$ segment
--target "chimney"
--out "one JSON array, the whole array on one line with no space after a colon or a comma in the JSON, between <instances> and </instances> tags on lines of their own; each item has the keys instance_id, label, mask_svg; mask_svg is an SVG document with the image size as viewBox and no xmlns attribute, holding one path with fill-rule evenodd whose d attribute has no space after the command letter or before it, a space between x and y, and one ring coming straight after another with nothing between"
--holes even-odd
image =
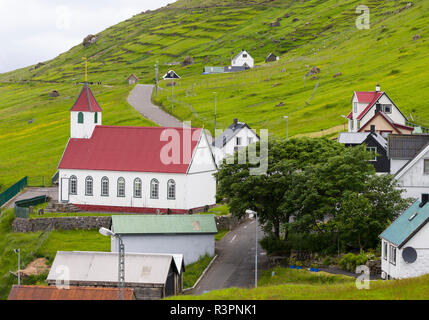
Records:
<instances>
[{"instance_id":1,"label":"chimney","mask_svg":"<svg viewBox=\"0 0 429 320\"><path fill-rule=\"evenodd\" d=\"M375 130L375 125L370 125L370 133L374 135L375 135L376 131Z\"/></svg>"},{"instance_id":2,"label":"chimney","mask_svg":"<svg viewBox=\"0 0 429 320\"><path fill-rule=\"evenodd\" d=\"M421 194L421 202L419 206L420 208L424 206L429 200L429 194Z\"/></svg>"},{"instance_id":3,"label":"chimney","mask_svg":"<svg viewBox=\"0 0 429 320\"><path fill-rule=\"evenodd\" d=\"M376 107L376 112L381 112L382 110L381 109L381 105L377 100Z\"/></svg>"},{"instance_id":4,"label":"chimney","mask_svg":"<svg viewBox=\"0 0 429 320\"><path fill-rule=\"evenodd\" d=\"M238 123L238 119L236 118L234 118L233 121L233 128L236 128Z\"/></svg>"},{"instance_id":5,"label":"chimney","mask_svg":"<svg viewBox=\"0 0 429 320\"><path fill-rule=\"evenodd\" d=\"M374 91L379 92L380 92L381 89L379 84L376 85L376 90Z\"/></svg>"}]
</instances>

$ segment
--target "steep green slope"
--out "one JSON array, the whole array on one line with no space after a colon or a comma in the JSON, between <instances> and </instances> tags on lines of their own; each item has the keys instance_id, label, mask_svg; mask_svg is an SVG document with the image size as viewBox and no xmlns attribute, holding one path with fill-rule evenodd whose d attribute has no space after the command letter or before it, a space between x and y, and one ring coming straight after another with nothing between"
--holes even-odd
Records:
<instances>
[{"instance_id":1,"label":"steep green slope","mask_svg":"<svg viewBox=\"0 0 429 320\"><path fill-rule=\"evenodd\" d=\"M103 85L94 85L93 89L103 108L103 123L110 125L148 125L125 101L131 87L124 85L129 74L136 73L140 83L154 83L154 64L159 62L161 76L170 69L174 69L182 78L174 90L174 110L171 110L171 91L161 80L162 89L155 100L183 120L192 120L195 125L213 129L214 109L214 91L218 97L218 128L225 127L236 117L256 128L268 128L273 135L286 136L284 115L289 115L289 135L315 132L344 124L340 115L349 113L351 95L354 90L373 90L377 81L404 112L423 123L429 116L427 85L429 80L424 71L429 59L428 42L429 2L421 0L415 0L408 9L404 1L356 1L352 0L300 1L285 0L225 1L180 0L173 4L158 10L139 14L98 34L97 43L85 48L80 43L70 50L36 68L32 66L0 75L0 184L9 184L24 175L53 175L69 135L69 109L80 89L73 84L82 80L82 56L89 59L89 81L102 81ZM228 65L232 56L244 48L255 58L256 68L242 73L215 75L201 75L203 66ZM370 8L371 27L368 31L355 28L356 7L363 4ZM281 61L268 64L263 63L269 51L281 55ZM303 77L313 65L322 70L315 80ZM188 66L175 65L189 55L196 62ZM59 98L48 98L47 92L56 89L62 94ZM271 28L270 23L279 19L280 26ZM415 34L421 35L419 39L413 40ZM332 76L339 72L343 75L338 77ZM34 118L33 124L26 123Z\"/></svg>"}]
</instances>

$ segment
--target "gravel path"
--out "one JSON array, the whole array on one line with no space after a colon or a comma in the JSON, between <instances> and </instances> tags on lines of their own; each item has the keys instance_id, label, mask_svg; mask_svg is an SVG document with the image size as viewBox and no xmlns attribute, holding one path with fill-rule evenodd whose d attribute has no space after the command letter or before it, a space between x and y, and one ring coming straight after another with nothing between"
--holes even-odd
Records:
<instances>
[{"instance_id":1,"label":"gravel path","mask_svg":"<svg viewBox=\"0 0 429 320\"><path fill-rule=\"evenodd\" d=\"M161 126L166 127L182 127L183 123L174 117L167 113L157 106L151 102L151 98L154 87L153 85L137 84L131 92L127 99L128 103L138 111L141 115L150 120Z\"/></svg>"}]
</instances>

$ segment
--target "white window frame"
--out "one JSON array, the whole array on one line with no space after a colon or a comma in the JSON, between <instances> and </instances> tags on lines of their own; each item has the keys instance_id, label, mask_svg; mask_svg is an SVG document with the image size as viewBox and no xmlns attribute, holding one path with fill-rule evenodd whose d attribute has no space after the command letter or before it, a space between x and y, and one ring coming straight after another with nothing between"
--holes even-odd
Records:
<instances>
[{"instance_id":1,"label":"white window frame","mask_svg":"<svg viewBox=\"0 0 429 320\"><path fill-rule=\"evenodd\" d=\"M142 180L139 178L135 178L134 181L134 198L142 198Z\"/></svg>"},{"instance_id":2,"label":"white window frame","mask_svg":"<svg viewBox=\"0 0 429 320\"><path fill-rule=\"evenodd\" d=\"M246 138L248 139L248 143L249 145L253 143L253 138L251 137Z\"/></svg>"},{"instance_id":3,"label":"white window frame","mask_svg":"<svg viewBox=\"0 0 429 320\"><path fill-rule=\"evenodd\" d=\"M353 109L353 113L357 113L357 107L358 103L356 102L354 102Z\"/></svg>"},{"instance_id":4,"label":"white window frame","mask_svg":"<svg viewBox=\"0 0 429 320\"><path fill-rule=\"evenodd\" d=\"M425 158L427 159L423 159L423 173L425 174L429 174L429 158ZM426 163L428 163L427 168L426 167Z\"/></svg>"},{"instance_id":5,"label":"white window frame","mask_svg":"<svg viewBox=\"0 0 429 320\"><path fill-rule=\"evenodd\" d=\"M395 247L392 245L390 245L389 250L389 262L394 265L396 265L396 251L397 253L396 247Z\"/></svg>"},{"instance_id":6,"label":"white window frame","mask_svg":"<svg viewBox=\"0 0 429 320\"><path fill-rule=\"evenodd\" d=\"M153 199L159 199L159 181L155 178L151 180L150 187L150 198Z\"/></svg>"},{"instance_id":7,"label":"white window frame","mask_svg":"<svg viewBox=\"0 0 429 320\"><path fill-rule=\"evenodd\" d=\"M109 180L106 176L101 179L101 196L109 196Z\"/></svg>"},{"instance_id":8,"label":"white window frame","mask_svg":"<svg viewBox=\"0 0 429 320\"><path fill-rule=\"evenodd\" d=\"M70 177L69 184L70 182L69 189L69 194L73 195L77 195L77 177L73 175L73 176Z\"/></svg>"},{"instance_id":9,"label":"white window frame","mask_svg":"<svg viewBox=\"0 0 429 320\"><path fill-rule=\"evenodd\" d=\"M391 114L392 112L392 105L390 104L383 104L382 107L383 112L387 114ZM391 111L387 111L387 108L391 109L389 110Z\"/></svg>"},{"instance_id":10,"label":"white window frame","mask_svg":"<svg viewBox=\"0 0 429 320\"><path fill-rule=\"evenodd\" d=\"M368 161L377 161L377 147L367 147L366 150L370 152L374 152L374 159Z\"/></svg>"},{"instance_id":11,"label":"white window frame","mask_svg":"<svg viewBox=\"0 0 429 320\"><path fill-rule=\"evenodd\" d=\"M174 180L173 179L169 179L167 183L167 199L171 200L175 200L176 198L176 184Z\"/></svg>"},{"instance_id":12,"label":"white window frame","mask_svg":"<svg viewBox=\"0 0 429 320\"><path fill-rule=\"evenodd\" d=\"M93 178L91 176L87 176L85 179L85 195L88 196L93 196L93 186L94 188Z\"/></svg>"},{"instance_id":13,"label":"white window frame","mask_svg":"<svg viewBox=\"0 0 429 320\"><path fill-rule=\"evenodd\" d=\"M117 181L117 197L125 197L125 179L123 177L119 177Z\"/></svg>"},{"instance_id":14,"label":"white window frame","mask_svg":"<svg viewBox=\"0 0 429 320\"><path fill-rule=\"evenodd\" d=\"M236 144L237 146L241 146L242 144L241 145L242 139L241 137L236 137Z\"/></svg>"},{"instance_id":15,"label":"white window frame","mask_svg":"<svg viewBox=\"0 0 429 320\"><path fill-rule=\"evenodd\" d=\"M388 258L388 244L385 240L383 243L383 256L384 260L387 260Z\"/></svg>"}]
</instances>

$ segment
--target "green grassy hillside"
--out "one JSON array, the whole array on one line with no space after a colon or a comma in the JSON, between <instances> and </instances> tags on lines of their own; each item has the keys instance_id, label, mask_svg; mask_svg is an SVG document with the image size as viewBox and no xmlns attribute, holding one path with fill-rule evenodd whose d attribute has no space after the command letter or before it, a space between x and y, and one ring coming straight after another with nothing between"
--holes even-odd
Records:
<instances>
[{"instance_id":1,"label":"green grassy hillside","mask_svg":"<svg viewBox=\"0 0 429 320\"><path fill-rule=\"evenodd\" d=\"M69 110L81 88L73 84L82 80L82 56L89 59L89 81L102 81L103 85L93 85L93 90L104 110L103 125L149 125L125 101L131 88L124 83L129 74L136 73L140 83L154 83L154 64L159 61L160 77L171 68L182 77L174 91L175 108L171 111L171 91L161 80L162 89L154 100L178 117L213 130L214 110L214 91L218 97L218 128L225 127L236 117L257 129L266 127L273 135L286 136L284 115L289 115L289 135L308 134L345 124L340 115L348 113L351 107L350 99L354 90L373 90L377 81L407 116L411 114L422 123L429 119L428 92L429 77L425 76L425 68L429 60L428 39L429 33L429 2L421 0L415 0L410 8L405 8L408 1L313 0L307 1L278 0L270 1L225 0L221 1L181 0L159 10L139 14L98 34L96 43L86 48L78 44L70 50L36 68L36 64L22 69L0 75L0 184L8 185L25 175L53 175L69 135ZM228 65L232 56L244 48L255 58L256 68L242 73L213 75L202 75L203 66ZM369 31L355 28L356 6L366 4L371 10ZM313 65L322 70L315 80L303 77ZM263 61L270 51L282 56L280 61L267 64ZM179 65L188 54L196 62L188 66ZM62 96L49 99L48 92L52 90L58 90ZM279 19L280 26L271 28L270 23ZM417 33L421 38L412 40ZM332 77L339 72L343 75L338 77Z\"/></svg>"}]
</instances>

